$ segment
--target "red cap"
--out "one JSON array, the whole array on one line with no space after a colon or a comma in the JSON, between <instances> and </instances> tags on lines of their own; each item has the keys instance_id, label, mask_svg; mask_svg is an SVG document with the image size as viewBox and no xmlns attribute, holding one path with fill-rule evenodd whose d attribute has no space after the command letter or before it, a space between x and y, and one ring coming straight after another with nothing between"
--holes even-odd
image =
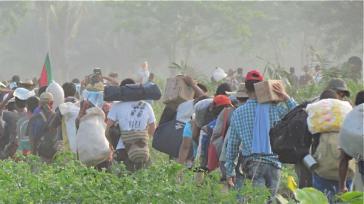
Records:
<instances>
[{"instance_id":1,"label":"red cap","mask_svg":"<svg viewBox=\"0 0 364 204\"><path fill-rule=\"evenodd\" d=\"M253 70L249 72L248 72L246 76L246 80L249 81L254 80L263 81L264 79L263 75L257 70Z\"/></svg>"},{"instance_id":2,"label":"red cap","mask_svg":"<svg viewBox=\"0 0 364 204\"><path fill-rule=\"evenodd\" d=\"M231 101L229 97L225 95L218 95L214 97L213 100L214 105L218 107L219 106L231 105Z\"/></svg>"}]
</instances>

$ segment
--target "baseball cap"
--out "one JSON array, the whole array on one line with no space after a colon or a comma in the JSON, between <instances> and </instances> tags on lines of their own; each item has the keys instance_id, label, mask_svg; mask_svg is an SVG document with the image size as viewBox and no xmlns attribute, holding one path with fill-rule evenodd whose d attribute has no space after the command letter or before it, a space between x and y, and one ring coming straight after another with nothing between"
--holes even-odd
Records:
<instances>
[{"instance_id":1,"label":"baseball cap","mask_svg":"<svg viewBox=\"0 0 364 204\"><path fill-rule=\"evenodd\" d=\"M218 107L219 106L231 105L231 101L229 97L225 95L218 95L214 97L213 100L214 105Z\"/></svg>"},{"instance_id":2,"label":"baseball cap","mask_svg":"<svg viewBox=\"0 0 364 204\"><path fill-rule=\"evenodd\" d=\"M246 76L246 80L249 81L255 80L259 81L263 81L264 79L263 75L257 70L251 70L253 71L249 71Z\"/></svg>"}]
</instances>

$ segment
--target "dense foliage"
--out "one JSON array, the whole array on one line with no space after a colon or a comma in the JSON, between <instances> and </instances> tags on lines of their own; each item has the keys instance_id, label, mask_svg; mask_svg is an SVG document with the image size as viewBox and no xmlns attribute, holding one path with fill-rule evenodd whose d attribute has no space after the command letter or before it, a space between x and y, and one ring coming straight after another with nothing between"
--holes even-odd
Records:
<instances>
[{"instance_id":1,"label":"dense foliage","mask_svg":"<svg viewBox=\"0 0 364 204\"><path fill-rule=\"evenodd\" d=\"M190 170L185 170L179 165L173 162L166 161L157 161L149 168L130 175L121 164L114 164L110 171L98 171L93 168L88 168L73 158L72 153L64 153L57 156L55 162L49 165L40 161L38 157L31 156L27 157L18 156L18 161L10 160L0 161L0 203L233 203L236 199L236 192L232 191L223 191L223 185L218 182L218 174L212 174L206 177L203 184L197 185L194 173ZM260 203L264 202L268 195L266 189L258 190L254 190L250 187L246 187L243 193L247 195L246 199Z\"/></svg>"}]
</instances>

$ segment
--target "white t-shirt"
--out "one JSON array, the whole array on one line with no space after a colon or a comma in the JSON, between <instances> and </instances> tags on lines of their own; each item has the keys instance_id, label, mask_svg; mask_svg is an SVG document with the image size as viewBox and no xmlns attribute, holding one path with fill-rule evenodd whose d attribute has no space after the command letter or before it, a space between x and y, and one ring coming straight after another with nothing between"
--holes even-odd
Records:
<instances>
[{"instance_id":1,"label":"white t-shirt","mask_svg":"<svg viewBox=\"0 0 364 204\"><path fill-rule=\"evenodd\" d=\"M194 103L193 105L194 100L189 100L182 103L178 106L177 111L176 120L185 123L190 121L192 116L194 112Z\"/></svg>"},{"instance_id":2,"label":"white t-shirt","mask_svg":"<svg viewBox=\"0 0 364 204\"><path fill-rule=\"evenodd\" d=\"M149 124L155 123L156 119L151 105L143 101L135 101L131 102L120 102L113 104L108 114L108 119L118 123L120 127L121 131L146 130ZM124 149L125 147L121 139L120 139L116 149Z\"/></svg>"}]
</instances>

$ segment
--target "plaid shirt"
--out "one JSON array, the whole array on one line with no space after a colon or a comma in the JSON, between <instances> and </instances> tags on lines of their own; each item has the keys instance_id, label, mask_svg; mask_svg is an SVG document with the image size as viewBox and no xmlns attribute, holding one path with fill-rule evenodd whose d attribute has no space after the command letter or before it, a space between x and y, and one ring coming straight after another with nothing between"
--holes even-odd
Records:
<instances>
[{"instance_id":1,"label":"plaid shirt","mask_svg":"<svg viewBox=\"0 0 364 204\"><path fill-rule=\"evenodd\" d=\"M239 151L239 147L241 147L241 152L243 156L252 156L253 160L262 162L274 165L278 168L281 168L281 164L278 159L277 155L264 156L260 155L252 155L253 128L254 126L255 112L257 104L257 100L249 99L246 103L234 111L231 120L230 129L230 133L227 139L226 162L225 166L227 171L227 176L234 176L234 169L235 165L234 162L237 156ZM294 108L297 104L293 99L289 99L286 103L271 104L269 114L270 123L270 127L273 127L274 124L284 117L290 110Z\"/></svg>"}]
</instances>

